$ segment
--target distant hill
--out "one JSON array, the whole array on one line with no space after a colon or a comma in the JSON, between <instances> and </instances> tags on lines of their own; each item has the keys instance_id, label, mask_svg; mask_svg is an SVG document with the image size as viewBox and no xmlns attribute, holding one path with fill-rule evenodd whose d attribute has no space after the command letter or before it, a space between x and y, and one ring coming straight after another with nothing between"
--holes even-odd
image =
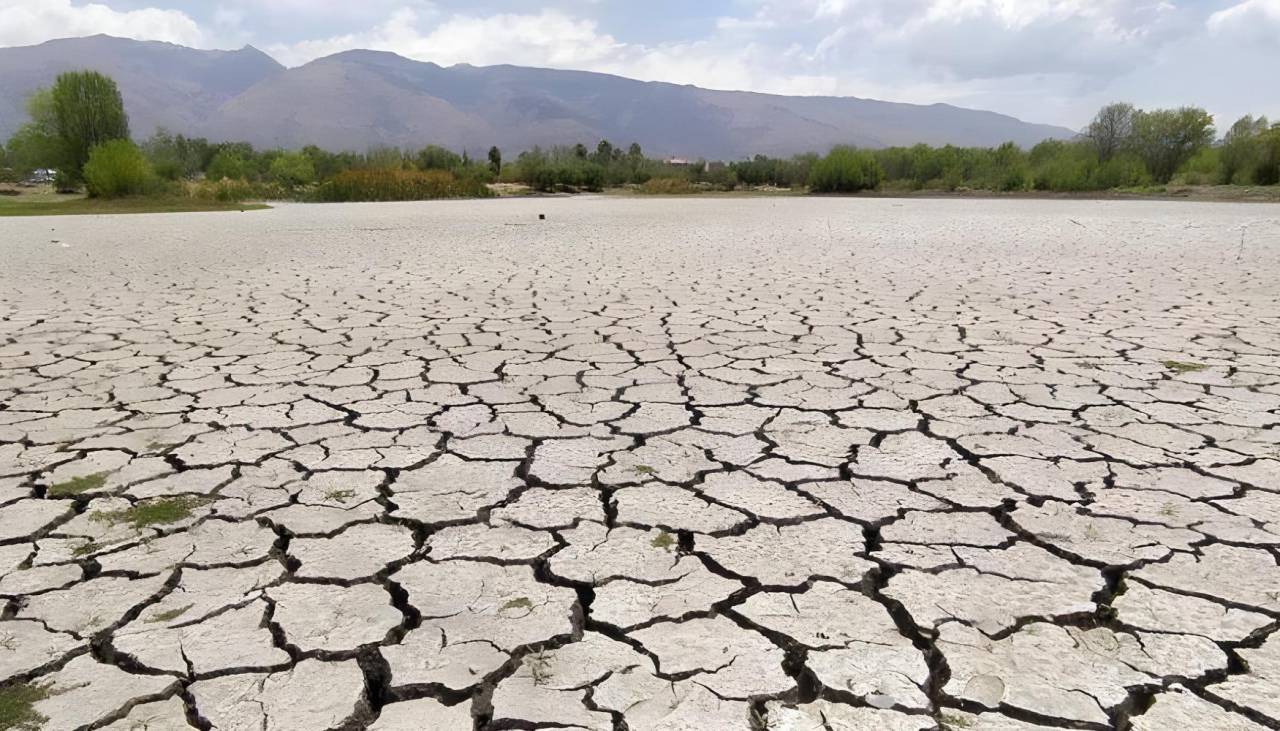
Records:
<instances>
[{"instance_id":1,"label":"distant hill","mask_svg":"<svg viewBox=\"0 0 1280 731\"><path fill-rule=\"evenodd\" d=\"M1026 147L1048 138L1069 138L1075 133L1065 128L1024 122L1006 115L945 105L913 105L847 97L799 97L707 89L586 72L508 66L476 67L464 64L445 68L383 52L350 50L288 70L258 50L201 51L170 44L98 36L53 41L30 47L0 48L0 136L7 138L25 119L24 96L69 68L94 68L119 81L136 137L146 137L157 127L218 140L246 140L258 146L300 147L309 143L336 150L361 150L378 143L416 148L431 143L480 154L494 143L511 154L535 145L587 143L606 138L621 146L638 141L648 154L733 159L755 154L784 155L825 149L843 143L874 147L919 143L994 146L1010 140Z\"/></svg>"}]
</instances>

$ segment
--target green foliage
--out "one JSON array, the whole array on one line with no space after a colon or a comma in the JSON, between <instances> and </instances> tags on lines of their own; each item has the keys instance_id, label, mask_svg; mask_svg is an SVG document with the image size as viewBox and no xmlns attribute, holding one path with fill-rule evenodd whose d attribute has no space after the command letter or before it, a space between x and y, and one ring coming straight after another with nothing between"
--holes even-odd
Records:
<instances>
[{"instance_id":1,"label":"green foliage","mask_svg":"<svg viewBox=\"0 0 1280 731\"><path fill-rule=\"evenodd\" d=\"M491 171L495 177L500 176L502 169L502 157L500 149L496 146L492 146L489 151L487 157Z\"/></svg>"},{"instance_id":2,"label":"green foliage","mask_svg":"<svg viewBox=\"0 0 1280 731\"><path fill-rule=\"evenodd\" d=\"M272 183L251 182L243 179L223 178L219 180L205 180L190 184L187 189L187 193L192 199L230 203L237 203L247 201L280 200L287 197L287 192L282 186Z\"/></svg>"},{"instance_id":3,"label":"green foliage","mask_svg":"<svg viewBox=\"0 0 1280 731\"><path fill-rule=\"evenodd\" d=\"M191 518L194 509L204 504L205 499L189 496L177 496L141 501L129 508L119 510L94 512L89 515L91 520L114 525L124 523L137 530L149 527L173 524Z\"/></svg>"},{"instance_id":4,"label":"green foliage","mask_svg":"<svg viewBox=\"0 0 1280 731\"><path fill-rule=\"evenodd\" d=\"M315 181L315 169L311 159L302 153L294 152L286 152L275 157L272 161L269 168L269 175L275 182L287 187L293 187L307 185Z\"/></svg>"},{"instance_id":5,"label":"green foliage","mask_svg":"<svg viewBox=\"0 0 1280 731\"><path fill-rule=\"evenodd\" d=\"M78 181L94 147L113 140L128 140L129 128L120 92L112 79L95 71L74 71L60 74L52 87L47 101L36 101L32 104L48 104L47 109L39 110L45 117L32 117L35 123L42 126L51 125L53 134L60 140L65 150L67 174Z\"/></svg>"},{"instance_id":6,"label":"green foliage","mask_svg":"<svg viewBox=\"0 0 1280 731\"><path fill-rule=\"evenodd\" d=\"M246 158L237 151L226 149L222 149L213 156L205 172L206 179L217 182L224 179L239 180L248 180L253 169Z\"/></svg>"},{"instance_id":7,"label":"green foliage","mask_svg":"<svg viewBox=\"0 0 1280 731\"><path fill-rule=\"evenodd\" d=\"M1132 137L1130 148L1142 158L1151 176L1158 182L1168 182L1181 166L1199 151L1213 142L1215 133L1212 116L1200 108L1184 107L1174 110L1139 111L1134 116Z\"/></svg>"},{"instance_id":8,"label":"green foliage","mask_svg":"<svg viewBox=\"0 0 1280 731\"><path fill-rule=\"evenodd\" d=\"M469 197L489 197L493 195L483 183L473 178L460 178L448 172L436 170L426 171L371 169L367 170L351 170L340 173L317 189L314 199L327 202L362 201L406 201Z\"/></svg>"},{"instance_id":9,"label":"green foliage","mask_svg":"<svg viewBox=\"0 0 1280 731\"><path fill-rule=\"evenodd\" d=\"M814 192L856 192L862 190L873 189L879 185L884 173L874 155L869 152L846 146L837 146L830 151L827 156L815 162L810 169L809 186Z\"/></svg>"},{"instance_id":10,"label":"green foliage","mask_svg":"<svg viewBox=\"0 0 1280 731\"><path fill-rule=\"evenodd\" d=\"M686 178L661 177L659 178L652 178L640 185L640 191L647 194L670 195L694 194L702 191ZM636 467L635 471L640 472L640 468Z\"/></svg>"},{"instance_id":11,"label":"green foliage","mask_svg":"<svg viewBox=\"0 0 1280 731\"><path fill-rule=\"evenodd\" d=\"M90 197L113 198L144 194L154 189L154 174L148 161L139 148L127 139L116 139L94 146L82 171L84 181Z\"/></svg>"},{"instance_id":12,"label":"green foliage","mask_svg":"<svg viewBox=\"0 0 1280 731\"><path fill-rule=\"evenodd\" d=\"M0 688L0 728L9 731L39 731L49 719L34 709L34 705L50 696L49 684L37 684L29 682L11 685Z\"/></svg>"},{"instance_id":13,"label":"green foliage","mask_svg":"<svg viewBox=\"0 0 1280 731\"><path fill-rule=\"evenodd\" d=\"M730 167L739 183L749 186L770 186L784 188L802 187L806 184L814 161L818 159L816 155L802 155L788 159L771 158L757 154L752 160L732 163Z\"/></svg>"},{"instance_id":14,"label":"green foliage","mask_svg":"<svg viewBox=\"0 0 1280 731\"><path fill-rule=\"evenodd\" d=\"M62 482L51 485L47 490L47 497L54 498L73 496L101 488L105 484L108 473L103 472L86 475L78 476Z\"/></svg>"},{"instance_id":15,"label":"green foliage","mask_svg":"<svg viewBox=\"0 0 1280 731\"><path fill-rule=\"evenodd\" d=\"M462 158L454 152L435 145L429 145L417 153L414 161L418 170L435 170L454 171L462 167Z\"/></svg>"}]
</instances>

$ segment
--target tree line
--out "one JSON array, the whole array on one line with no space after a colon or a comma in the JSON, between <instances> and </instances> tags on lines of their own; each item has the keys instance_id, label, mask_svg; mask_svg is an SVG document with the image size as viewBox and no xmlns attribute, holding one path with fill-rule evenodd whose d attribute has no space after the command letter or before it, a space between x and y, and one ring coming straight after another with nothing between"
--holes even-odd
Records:
<instances>
[{"instance_id":1,"label":"tree line","mask_svg":"<svg viewBox=\"0 0 1280 731\"><path fill-rule=\"evenodd\" d=\"M1072 140L1047 140L1026 151L1011 143L992 148L920 145L871 150L838 145L823 156L813 153L785 158L761 156L728 163L650 159L635 142L624 148L602 140L591 149L582 144L526 150L507 163L496 146L479 159L432 144L416 150L377 146L362 153L327 151L313 145L298 150L256 149L246 142L214 142L159 130L139 145L133 142L120 93L112 79L92 71L62 73L51 87L34 92L27 102L30 119L0 149L0 169L17 178L36 168L56 168L61 189L86 188L90 195L119 196L184 190L217 197L292 197L332 200L424 195L487 195L490 182L519 183L542 191L593 190L629 185L655 193L746 187L807 188L816 192L849 192L871 189L889 190L1092 191L1181 183L1196 185L1272 185L1280 183L1280 125L1248 115L1233 124L1219 141L1212 116L1200 108L1142 110L1121 102L1102 108L1082 135Z\"/></svg>"}]
</instances>

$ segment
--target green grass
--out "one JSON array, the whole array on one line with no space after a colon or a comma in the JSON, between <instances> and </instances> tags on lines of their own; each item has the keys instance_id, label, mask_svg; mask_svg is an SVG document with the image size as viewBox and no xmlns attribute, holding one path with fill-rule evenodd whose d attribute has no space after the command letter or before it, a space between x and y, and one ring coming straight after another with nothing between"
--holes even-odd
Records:
<instances>
[{"instance_id":1,"label":"green grass","mask_svg":"<svg viewBox=\"0 0 1280 731\"><path fill-rule=\"evenodd\" d=\"M112 525L127 524L137 530L149 527L176 523L191 517L193 509L206 503L203 499L187 496L182 496L141 502L129 508L113 511L101 511L90 514L91 520L106 522Z\"/></svg>"},{"instance_id":2,"label":"green grass","mask_svg":"<svg viewBox=\"0 0 1280 731\"><path fill-rule=\"evenodd\" d=\"M49 686L24 683L0 689L0 730L9 731L39 731L48 719L34 710L34 704L49 697Z\"/></svg>"},{"instance_id":3,"label":"green grass","mask_svg":"<svg viewBox=\"0 0 1280 731\"><path fill-rule=\"evenodd\" d=\"M533 605L530 599L526 597L520 597L508 601L501 607L500 611L505 611L511 609L526 609L531 610Z\"/></svg>"},{"instance_id":4,"label":"green grass","mask_svg":"<svg viewBox=\"0 0 1280 731\"><path fill-rule=\"evenodd\" d=\"M87 475L78 476L62 482L51 485L47 491L47 496L54 498L73 496L101 488L105 483L109 473L105 472L100 472Z\"/></svg>"},{"instance_id":5,"label":"green grass","mask_svg":"<svg viewBox=\"0 0 1280 731\"><path fill-rule=\"evenodd\" d=\"M257 203L234 203L181 197L102 199L76 198L64 199L35 199L36 197L19 196L15 197L0 197L0 217L11 216L86 215L103 214L129 214L152 213L263 210L270 206Z\"/></svg>"},{"instance_id":6,"label":"green grass","mask_svg":"<svg viewBox=\"0 0 1280 731\"><path fill-rule=\"evenodd\" d=\"M1172 360L1167 360L1162 362L1165 368L1179 374L1186 373L1197 372L1205 370L1208 366L1202 364Z\"/></svg>"},{"instance_id":7,"label":"green grass","mask_svg":"<svg viewBox=\"0 0 1280 731\"><path fill-rule=\"evenodd\" d=\"M673 546L677 545L677 541L676 537L664 531L652 539L651 545L656 548L661 548L669 552Z\"/></svg>"},{"instance_id":8,"label":"green grass","mask_svg":"<svg viewBox=\"0 0 1280 731\"><path fill-rule=\"evenodd\" d=\"M149 623L167 623L183 615L192 608L194 604L187 605L158 613L148 620Z\"/></svg>"}]
</instances>

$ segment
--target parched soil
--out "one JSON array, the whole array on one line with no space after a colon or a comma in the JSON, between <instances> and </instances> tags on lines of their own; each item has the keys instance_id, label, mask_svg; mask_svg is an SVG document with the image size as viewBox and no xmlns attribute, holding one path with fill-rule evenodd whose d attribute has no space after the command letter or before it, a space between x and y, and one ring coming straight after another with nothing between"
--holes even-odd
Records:
<instances>
[{"instance_id":1,"label":"parched soil","mask_svg":"<svg viewBox=\"0 0 1280 731\"><path fill-rule=\"evenodd\" d=\"M1167 202L764 198L662 199L590 197L395 204L285 205L255 213L0 220L0 724L7 728L322 729L895 729L1280 729L1280 208Z\"/></svg>"}]
</instances>

